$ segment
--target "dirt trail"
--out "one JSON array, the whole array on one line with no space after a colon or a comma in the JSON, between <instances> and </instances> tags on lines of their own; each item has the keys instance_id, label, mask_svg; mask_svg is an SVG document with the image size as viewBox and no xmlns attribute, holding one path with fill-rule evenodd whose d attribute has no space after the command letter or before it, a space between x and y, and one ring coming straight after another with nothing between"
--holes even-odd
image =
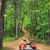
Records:
<instances>
[{"instance_id":1,"label":"dirt trail","mask_svg":"<svg viewBox=\"0 0 50 50\"><path fill-rule=\"evenodd\" d=\"M17 40L10 42L3 46L10 48L14 48L12 49L10 50L19 50L19 45L22 43L26 43L21 39L25 39L29 42L30 42L28 38L30 33L24 29L21 30L23 31L25 35L22 37L21 37ZM42 44L36 44L38 49L43 50L50 50L50 46Z\"/></svg>"}]
</instances>

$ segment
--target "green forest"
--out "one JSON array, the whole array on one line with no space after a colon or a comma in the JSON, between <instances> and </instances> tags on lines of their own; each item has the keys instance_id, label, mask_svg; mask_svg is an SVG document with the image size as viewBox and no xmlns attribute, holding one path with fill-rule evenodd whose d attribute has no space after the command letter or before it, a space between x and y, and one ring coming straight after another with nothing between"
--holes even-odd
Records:
<instances>
[{"instance_id":1,"label":"green forest","mask_svg":"<svg viewBox=\"0 0 50 50\"><path fill-rule=\"evenodd\" d=\"M4 5L5 9L3 17L4 15L4 32L3 41L10 41L16 39L14 40L18 40L18 38L24 36L24 32L22 30L23 26L24 28L24 29L30 33L29 38L29 39L33 41L33 42L44 43L48 44L50 41L50 0L5 0L5 7ZM4 2L3 1L3 3L4 3Z\"/></svg>"},{"instance_id":2,"label":"green forest","mask_svg":"<svg viewBox=\"0 0 50 50\"><path fill-rule=\"evenodd\" d=\"M42 40L46 41L44 42L48 41L48 31L49 33L48 24L48 4L49 4L48 0L43 1L45 0L40 0L36 1L36 0L35 1L31 0L33 1L25 0L18 0L18 3L13 2L15 1L14 0L10 1L10 0L6 2L6 8L4 16L4 30L5 34L4 34L6 38L6 36L9 37L14 37L23 35L23 33L21 31L23 25L23 23L27 31L28 30L31 34L30 35L30 39L34 39L33 40L35 39L35 42L38 38L40 41ZM15 25L16 23L17 25L18 26ZM16 33L14 32L17 31ZM16 5L14 4L18 4ZM16 6L18 5L18 7ZM17 36L16 34L17 32ZM18 10L15 10L16 9ZM16 29L17 29L17 30L16 31Z\"/></svg>"}]
</instances>

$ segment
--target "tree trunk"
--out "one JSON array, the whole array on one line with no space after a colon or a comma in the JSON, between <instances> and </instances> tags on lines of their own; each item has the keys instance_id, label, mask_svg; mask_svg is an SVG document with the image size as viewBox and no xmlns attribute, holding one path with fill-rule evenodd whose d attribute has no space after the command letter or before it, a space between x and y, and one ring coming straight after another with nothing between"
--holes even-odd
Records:
<instances>
[{"instance_id":1,"label":"tree trunk","mask_svg":"<svg viewBox=\"0 0 50 50\"><path fill-rule=\"evenodd\" d=\"M3 15L5 11L5 0L0 0L0 48L2 48L3 37L4 29L4 16Z\"/></svg>"},{"instance_id":2,"label":"tree trunk","mask_svg":"<svg viewBox=\"0 0 50 50\"><path fill-rule=\"evenodd\" d=\"M14 26L16 38L17 38L18 28L18 0L15 0L14 3L15 9L14 7L15 13L14 21L15 25L16 26Z\"/></svg>"},{"instance_id":3,"label":"tree trunk","mask_svg":"<svg viewBox=\"0 0 50 50\"><path fill-rule=\"evenodd\" d=\"M49 29L50 30L50 7L48 10L48 17ZM50 31L48 33L48 42L50 45Z\"/></svg>"}]
</instances>

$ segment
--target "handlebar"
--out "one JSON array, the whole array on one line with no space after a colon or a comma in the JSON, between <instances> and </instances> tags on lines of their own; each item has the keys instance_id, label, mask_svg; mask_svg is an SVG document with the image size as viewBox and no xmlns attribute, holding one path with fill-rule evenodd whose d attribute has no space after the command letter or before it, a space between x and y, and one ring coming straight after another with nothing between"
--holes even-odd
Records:
<instances>
[{"instance_id":1,"label":"handlebar","mask_svg":"<svg viewBox=\"0 0 50 50\"><path fill-rule=\"evenodd\" d=\"M28 43L24 38L23 41L26 42L27 45Z\"/></svg>"},{"instance_id":2,"label":"handlebar","mask_svg":"<svg viewBox=\"0 0 50 50\"><path fill-rule=\"evenodd\" d=\"M25 43L26 41L26 44L30 45L31 44L27 42L26 39L22 39Z\"/></svg>"}]
</instances>

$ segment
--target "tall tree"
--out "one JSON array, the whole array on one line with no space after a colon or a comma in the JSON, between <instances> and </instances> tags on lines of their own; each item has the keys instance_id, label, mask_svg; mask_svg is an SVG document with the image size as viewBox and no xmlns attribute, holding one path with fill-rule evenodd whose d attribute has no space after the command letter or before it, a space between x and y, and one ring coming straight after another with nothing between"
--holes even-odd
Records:
<instances>
[{"instance_id":1,"label":"tall tree","mask_svg":"<svg viewBox=\"0 0 50 50\"><path fill-rule=\"evenodd\" d=\"M15 29L16 37L17 39L18 27L18 0L14 0L14 4L15 8L14 7L15 13L15 18L14 16L15 22Z\"/></svg>"},{"instance_id":2,"label":"tall tree","mask_svg":"<svg viewBox=\"0 0 50 50\"><path fill-rule=\"evenodd\" d=\"M23 12L22 19L22 27L26 25L24 25L25 14L26 16L26 11L25 7L26 5L24 0L22 0L22 4L23 2L22 7L22 14Z\"/></svg>"},{"instance_id":3,"label":"tall tree","mask_svg":"<svg viewBox=\"0 0 50 50\"><path fill-rule=\"evenodd\" d=\"M2 48L3 37L4 29L4 19L5 7L6 0L0 0L0 48Z\"/></svg>"},{"instance_id":4,"label":"tall tree","mask_svg":"<svg viewBox=\"0 0 50 50\"><path fill-rule=\"evenodd\" d=\"M36 18L37 16L37 11L36 13L37 9L37 5L38 7L37 0L33 0L35 1L31 0L30 5L30 16L31 22L32 34L32 39L35 34L37 22Z\"/></svg>"},{"instance_id":5,"label":"tall tree","mask_svg":"<svg viewBox=\"0 0 50 50\"><path fill-rule=\"evenodd\" d=\"M33 16L33 0L31 0L30 3L30 17L31 21L30 19L31 24L31 28L32 36L33 39L33 28L34 30L33 25L33 21L34 23L33 19L34 21Z\"/></svg>"},{"instance_id":6,"label":"tall tree","mask_svg":"<svg viewBox=\"0 0 50 50\"><path fill-rule=\"evenodd\" d=\"M49 45L50 43L50 4L48 6L48 18L49 28L48 37ZM49 4L50 2L50 0L49 0Z\"/></svg>"},{"instance_id":7,"label":"tall tree","mask_svg":"<svg viewBox=\"0 0 50 50\"><path fill-rule=\"evenodd\" d=\"M19 10L18 21L18 33L22 32L21 31L21 27L22 29L21 24L22 26L21 22L21 19L22 15L21 17L22 9L22 0L19 0L19 3L18 7L19 5Z\"/></svg>"}]
</instances>

